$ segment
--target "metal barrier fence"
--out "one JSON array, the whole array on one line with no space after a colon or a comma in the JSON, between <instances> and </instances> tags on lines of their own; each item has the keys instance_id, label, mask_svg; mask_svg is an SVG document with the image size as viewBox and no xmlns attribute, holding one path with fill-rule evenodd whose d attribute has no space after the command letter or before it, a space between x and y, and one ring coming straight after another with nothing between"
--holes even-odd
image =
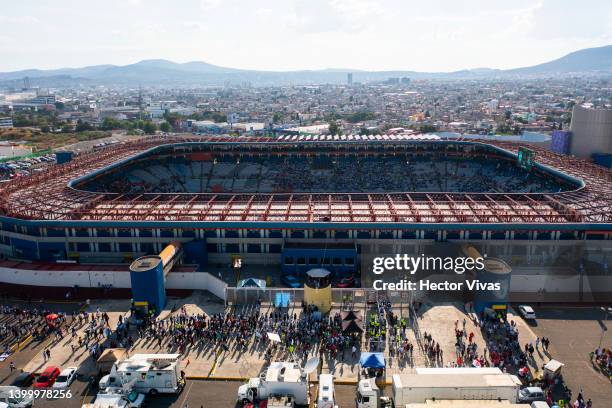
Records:
<instances>
[{"instance_id":1,"label":"metal barrier fence","mask_svg":"<svg viewBox=\"0 0 612 408\"><path fill-rule=\"evenodd\" d=\"M246 288L226 287L225 292L226 304L236 305L253 304L260 302L274 304L277 298L277 294L283 294L283 297L288 298L289 302L301 304L304 299L304 288ZM334 288L332 291L332 303L344 305L348 307L353 304L361 304L374 303L382 299L391 301L394 304L403 304L408 305L412 300L419 297L405 291L380 291L370 288Z\"/></svg>"}]
</instances>

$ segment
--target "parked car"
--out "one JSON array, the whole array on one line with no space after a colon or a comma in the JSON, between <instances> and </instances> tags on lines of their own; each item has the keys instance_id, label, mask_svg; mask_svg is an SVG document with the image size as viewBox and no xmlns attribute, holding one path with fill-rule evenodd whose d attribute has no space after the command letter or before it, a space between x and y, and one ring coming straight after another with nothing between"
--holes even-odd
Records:
<instances>
[{"instance_id":1,"label":"parked car","mask_svg":"<svg viewBox=\"0 0 612 408\"><path fill-rule=\"evenodd\" d=\"M60 373L60 369L56 366L47 366L40 376L36 380L33 385L34 388L42 388L51 387Z\"/></svg>"},{"instance_id":2,"label":"parked car","mask_svg":"<svg viewBox=\"0 0 612 408\"><path fill-rule=\"evenodd\" d=\"M68 388L71 384L76 378L77 374L77 367L69 367L63 370L62 370L60 374L56 379L53 385L53 389L63 389Z\"/></svg>"},{"instance_id":3,"label":"parked car","mask_svg":"<svg viewBox=\"0 0 612 408\"><path fill-rule=\"evenodd\" d=\"M34 374L30 372L23 372L17 376L13 381L11 385L19 387L29 387L33 382L35 378Z\"/></svg>"},{"instance_id":4,"label":"parked car","mask_svg":"<svg viewBox=\"0 0 612 408\"><path fill-rule=\"evenodd\" d=\"M546 396L543 390L539 387L527 387L519 390L519 402L526 402L528 403L536 401L546 401Z\"/></svg>"},{"instance_id":5,"label":"parked car","mask_svg":"<svg viewBox=\"0 0 612 408\"><path fill-rule=\"evenodd\" d=\"M535 320L536 316L535 312L531 306L525 305L519 305L518 307L520 315L525 319L530 320Z\"/></svg>"},{"instance_id":6,"label":"parked car","mask_svg":"<svg viewBox=\"0 0 612 408\"><path fill-rule=\"evenodd\" d=\"M293 275L288 274L286 275L282 275L281 278L281 282L287 286L291 288L300 288L302 285L298 279Z\"/></svg>"},{"instance_id":7,"label":"parked car","mask_svg":"<svg viewBox=\"0 0 612 408\"><path fill-rule=\"evenodd\" d=\"M34 398L32 394L24 393L18 391L22 391L20 387L16 386L0 386L0 408L28 408L32 407Z\"/></svg>"},{"instance_id":8,"label":"parked car","mask_svg":"<svg viewBox=\"0 0 612 408\"><path fill-rule=\"evenodd\" d=\"M348 276L340 279L337 284L336 286L339 288L350 288L355 286L355 277L354 275L350 275Z\"/></svg>"}]
</instances>

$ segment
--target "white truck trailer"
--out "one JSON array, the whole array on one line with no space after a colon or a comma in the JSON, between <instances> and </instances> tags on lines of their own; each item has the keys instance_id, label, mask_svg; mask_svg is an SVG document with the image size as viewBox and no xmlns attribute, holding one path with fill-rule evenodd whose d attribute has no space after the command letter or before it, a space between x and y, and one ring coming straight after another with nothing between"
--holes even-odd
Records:
<instances>
[{"instance_id":1,"label":"white truck trailer","mask_svg":"<svg viewBox=\"0 0 612 408\"><path fill-rule=\"evenodd\" d=\"M136 354L131 357L114 364L110 373L102 378L99 383L99 389L114 388L123 388L124 385L130 383L132 389L142 393L148 393L154 395L158 393L179 393L182 389L184 385L184 380L181 375L179 364L180 354Z\"/></svg>"},{"instance_id":2,"label":"white truck trailer","mask_svg":"<svg viewBox=\"0 0 612 408\"><path fill-rule=\"evenodd\" d=\"M319 384L317 400L316 408L338 408L335 402L335 397L334 378L332 374L319 374Z\"/></svg>"},{"instance_id":3,"label":"white truck trailer","mask_svg":"<svg viewBox=\"0 0 612 408\"><path fill-rule=\"evenodd\" d=\"M415 403L423 403L429 400L502 400L515 404L518 398L521 382L516 376L502 373L486 373L480 374L473 372L464 372L460 369L456 373L450 368L443 372L428 374L412 374L392 375L392 399L395 407L403 407L408 404ZM389 405L390 401L382 396L373 379L366 379L359 382L357 393L357 408L381 408Z\"/></svg>"},{"instance_id":4,"label":"white truck trailer","mask_svg":"<svg viewBox=\"0 0 612 408\"><path fill-rule=\"evenodd\" d=\"M270 365L260 376L249 379L248 383L241 385L238 390L238 400L244 402L252 402L264 400L274 396L292 396L295 405L305 405L309 404L309 385L308 376L318 365L318 358L313 358L307 362L303 370L297 363L289 362L272 362Z\"/></svg>"}]
</instances>

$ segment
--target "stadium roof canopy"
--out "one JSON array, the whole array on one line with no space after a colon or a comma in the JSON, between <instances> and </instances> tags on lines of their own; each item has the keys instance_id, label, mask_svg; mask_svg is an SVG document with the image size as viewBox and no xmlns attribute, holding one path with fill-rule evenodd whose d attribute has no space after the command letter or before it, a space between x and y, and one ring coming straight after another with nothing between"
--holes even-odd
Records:
<instances>
[{"instance_id":1,"label":"stadium roof canopy","mask_svg":"<svg viewBox=\"0 0 612 408\"><path fill-rule=\"evenodd\" d=\"M152 193L130 194L81 191L68 186L68 182L160 145L190 141L238 144L266 143L285 144L289 147L302 143L336 144L340 143L361 144L414 143L418 135L382 135L361 137L343 136L288 136L278 139L262 137L212 137L193 139L155 137L109 146L78 156L67 164L51 166L40 172L5 183L0 188L0 216L45 222L46 224L76 222L83 226L104 224L120 226L124 223L157 225L162 228L170 223L191 223L201 228L283 228L290 224L290 228L354 228L374 226L378 228L435 227L447 224L457 227L464 225L547 224L557 229L580 224L586 229L600 227L608 230L612 219L612 171L580 159L564 156L530 145L538 163L584 181L584 186L575 190L557 193L371 193L267 193L248 194L220 193ZM522 145L515 142L480 142L499 147L515 154Z\"/></svg>"}]
</instances>

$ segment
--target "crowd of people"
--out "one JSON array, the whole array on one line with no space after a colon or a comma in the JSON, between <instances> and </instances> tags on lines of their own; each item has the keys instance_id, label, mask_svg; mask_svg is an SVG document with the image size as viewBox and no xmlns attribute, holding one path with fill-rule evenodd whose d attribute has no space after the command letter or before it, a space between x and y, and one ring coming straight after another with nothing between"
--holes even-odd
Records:
<instances>
[{"instance_id":1,"label":"crowd of people","mask_svg":"<svg viewBox=\"0 0 612 408\"><path fill-rule=\"evenodd\" d=\"M325 317L313 310L305 310L300 315L276 309L267 313L261 312L260 307L244 311L210 315L189 313L183 308L173 315L163 319L154 318L143 318L137 325L138 338L131 338L125 322L121 323L114 341L129 348L139 338L160 348L185 354L194 348L207 347L217 351L230 351L243 352L251 347L263 354L268 360L274 358L307 359L309 354L314 353L326 354L331 358L346 358L349 352L355 358L361 342L360 335L343 333L340 313ZM270 340L268 333L278 334L280 341Z\"/></svg>"},{"instance_id":2,"label":"crowd of people","mask_svg":"<svg viewBox=\"0 0 612 408\"><path fill-rule=\"evenodd\" d=\"M203 164L190 162L183 158L160 158L156 161L144 161L134 164L124 172L112 173L86 187L98 191L116 191L132 193L169 193L174 192L197 193L202 192L243 191L264 193L277 192L377 192L400 191L430 192L436 191L479 192L557 192L564 188L559 181L536 172L527 172L511 160L492 159L485 156L461 157L439 155L399 155L362 156L321 156L247 157L227 157ZM386 171L380 171L382 165Z\"/></svg>"},{"instance_id":3,"label":"crowd of people","mask_svg":"<svg viewBox=\"0 0 612 408\"><path fill-rule=\"evenodd\" d=\"M599 368L601 372L605 375L612 381L612 348L602 348L600 345L596 350L591 353L591 361L595 363Z\"/></svg>"},{"instance_id":4,"label":"crowd of people","mask_svg":"<svg viewBox=\"0 0 612 408\"><path fill-rule=\"evenodd\" d=\"M63 313L53 313L49 310L42 308L24 308L11 305L1 305L0 312L5 317L0 323L0 342L4 353L12 353L11 346L18 348L19 344L27 338L31 336L37 340L54 333L56 335L66 317ZM53 320L48 319L49 315L53 315Z\"/></svg>"}]
</instances>

